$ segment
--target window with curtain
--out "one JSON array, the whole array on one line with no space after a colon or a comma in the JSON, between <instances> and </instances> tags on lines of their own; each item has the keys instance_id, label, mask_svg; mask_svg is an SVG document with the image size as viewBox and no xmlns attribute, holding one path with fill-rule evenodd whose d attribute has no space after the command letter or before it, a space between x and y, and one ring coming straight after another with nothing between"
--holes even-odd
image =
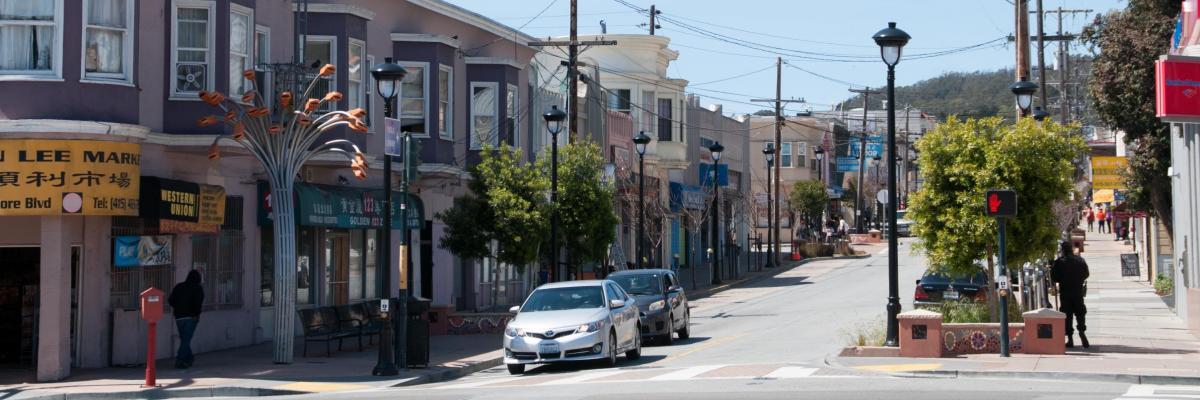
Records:
<instances>
[{"instance_id":1,"label":"window with curtain","mask_svg":"<svg viewBox=\"0 0 1200 400\"><path fill-rule=\"evenodd\" d=\"M55 57L59 32L57 4L56 0L0 0L0 74L53 74L57 69Z\"/></svg>"},{"instance_id":2,"label":"window with curtain","mask_svg":"<svg viewBox=\"0 0 1200 400\"><path fill-rule=\"evenodd\" d=\"M178 1L173 11L175 16L173 33L174 39L174 64L173 95L197 96L200 91L212 89L211 65L212 61L212 7L212 3Z\"/></svg>"},{"instance_id":3,"label":"window with curtain","mask_svg":"<svg viewBox=\"0 0 1200 400\"><path fill-rule=\"evenodd\" d=\"M263 26L256 26L254 41L254 68L256 72L256 81L261 92L264 103L269 109L273 109L274 100L277 96L274 91L271 69L266 66L270 61L270 28Z\"/></svg>"},{"instance_id":4,"label":"window with curtain","mask_svg":"<svg viewBox=\"0 0 1200 400\"><path fill-rule=\"evenodd\" d=\"M366 92L364 86L366 81L365 77L366 71L363 64L365 55L365 43L359 40L354 39L350 39L348 44L349 58L347 64L348 82L348 86L346 97L348 101L348 109L354 109L361 108L365 110L366 96Z\"/></svg>"},{"instance_id":5,"label":"window with curtain","mask_svg":"<svg viewBox=\"0 0 1200 400\"><path fill-rule=\"evenodd\" d=\"M507 85L506 102L506 113L505 117L506 123L506 129L510 137L511 146L517 147L521 146L519 127L517 122L519 113L518 88L514 85Z\"/></svg>"},{"instance_id":6,"label":"window with curtain","mask_svg":"<svg viewBox=\"0 0 1200 400\"><path fill-rule=\"evenodd\" d=\"M792 158L793 155L792 150L793 148L792 143L788 142L781 143L780 156L780 166L784 168L788 168L793 167Z\"/></svg>"},{"instance_id":7,"label":"window with curtain","mask_svg":"<svg viewBox=\"0 0 1200 400\"><path fill-rule=\"evenodd\" d=\"M240 96L253 89L252 85L242 74L245 70L253 68L252 47L254 37L254 28L252 10L235 4L231 7L229 27L229 93L233 96Z\"/></svg>"},{"instance_id":8,"label":"window with curtain","mask_svg":"<svg viewBox=\"0 0 1200 400\"><path fill-rule=\"evenodd\" d=\"M403 67L409 72L401 82L401 88L399 97L401 132L409 132L416 136L421 136L429 134L426 128L426 102L427 64L409 63L402 63Z\"/></svg>"},{"instance_id":9,"label":"window with curtain","mask_svg":"<svg viewBox=\"0 0 1200 400\"><path fill-rule=\"evenodd\" d=\"M438 118L438 123L441 137L445 139L453 139L452 126L453 121L452 100L452 88L453 82L452 78L453 70L448 66L443 65L439 66L438 86L439 99Z\"/></svg>"},{"instance_id":10,"label":"window with curtain","mask_svg":"<svg viewBox=\"0 0 1200 400\"><path fill-rule=\"evenodd\" d=\"M673 136L672 123L673 113L672 100L668 99L658 98L657 123L658 141L673 141Z\"/></svg>"},{"instance_id":11,"label":"window with curtain","mask_svg":"<svg viewBox=\"0 0 1200 400\"><path fill-rule=\"evenodd\" d=\"M132 60L132 37L129 31L132 14L132 0L86 0L85 5L85 22L84 65L85 79L105 79L126 81L130 79L127 63Z\"/></svg>"},{"instance_id":12,"label":"window with curtain","mask_svg":"<svg viewBox=\"0 0 1200 400\"><path fill-rule=\"evenodd\" d=\"M334 56L336 44L336 38L330 37L317 37L311 35L307 37L304 50L304 61L302 65L307 67L311 67L310 74L306 79L311 79L317 76L317 73L322 66L326 64L336 64ZM321 78L314 90L314 97L317 98L323 97L325 93L336 90L336 79L337 72L329 76ZM324 103L320 109L323 112L333 111L337 105L330 103Z\"/></svg>"},{"instance_id":13,"label":"window with curtain","mask_svg":"<svg viewBox=\"0 0 1200 400\"><path fill-rule=\"evenodd\" d=\"M498 137L496 133L498 129L496 115L498 111L497 97L498 83L474 82L471 85L471 129L470 150L481 150L483 142L498 146Z\"/></svg>"}]
</instances>

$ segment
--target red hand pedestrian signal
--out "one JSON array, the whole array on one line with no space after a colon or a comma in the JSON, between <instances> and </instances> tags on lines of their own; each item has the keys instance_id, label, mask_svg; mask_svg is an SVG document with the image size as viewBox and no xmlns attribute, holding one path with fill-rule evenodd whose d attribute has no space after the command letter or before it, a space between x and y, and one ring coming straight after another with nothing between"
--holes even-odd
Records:
<instances>
[{"instance_id":1,"label":"red hand pedestrian signal","mask_svg":"<svg viewBox=\"0 0 1200 400\"><path fill-rule=\"evenodd\" d=\"M1001 204L1001 200L999 199L999 195L996 193L990 193L988 200L988 206L991 214L997 213Z\"/></svg>"},{"instance_id":2,"label":"red hand pedestrian signal","mask_svg":"<svg viewBox=\"0 0 1200 400\"><path fill-rule=\"evenodd\" d=\"M1010 190L991 190L986 193L986 206L985 211L988 216L997 217L1015 217L1017 213L1017 200L1015 192Z\"/></svg>"}]
</instances>

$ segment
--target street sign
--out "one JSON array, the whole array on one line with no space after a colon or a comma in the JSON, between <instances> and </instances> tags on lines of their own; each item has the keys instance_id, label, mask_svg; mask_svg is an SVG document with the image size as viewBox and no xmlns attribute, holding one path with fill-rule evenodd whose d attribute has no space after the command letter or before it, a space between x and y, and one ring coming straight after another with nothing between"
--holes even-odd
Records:
<instances>
[{"instance_id":1,"label":"street sign","mask_svg":"<svg viewBox=\"0 0 1200 400\"><path fill-rule=\"evenodd\" d=\"M401 156L402 154L400 135L400 120L392 118L384 118L385 148L385 154L393 156Z\"/></svg>"},{"instance_id":2,"label":"street sign","mask_svg":"<svg viewBox=\"0 0 1200 400\"><path fill-rule=\"evenodd\" d=\"M887 189L883 189L877 192L877 201L883 204L888 204L888 193Z\"/></svg>"},{"instance_id":3,"label":"street sign","mask_svg":"<svg viewBox=\"0 0 1200 400\"><path fill-rule=\"evenodd\" d=\"M1017 200L1015 192L1011 190L991 190L986 193L985 202L985 210L987 216L996 217L1015 217L1017 214Z\"/></svg>"},{"instance_id":4,"label":"street sign","mask_svg":"<svg viewBox=\"0 0 1200 400\"><path fill-rule=\"evenodd\" d=\"M1009 278L1006 274L1004 275L1000 275L998 281L997 280L998 285L997 289L1001 291L1006 291L1010 290L1010 285Z\"/></svg>"}]
</instances>

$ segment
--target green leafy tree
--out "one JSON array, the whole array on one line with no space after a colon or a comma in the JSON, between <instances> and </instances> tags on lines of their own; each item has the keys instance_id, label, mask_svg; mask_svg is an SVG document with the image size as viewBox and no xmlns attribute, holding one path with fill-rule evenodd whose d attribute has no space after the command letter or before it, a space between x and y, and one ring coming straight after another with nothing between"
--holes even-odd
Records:
<instances>
[{"instance_id":1,"label":"green leafy tree","mask_svg":"<svg viewBox=\"0 0 1200 400\"><path fill-rule=\"evenodd\" d=\"M816 180L801 180L794 183L793 187L789 196L789 205L791 209L798 213L800 217L809 222L807 226L810 232L820 227L820 217L826 205L828 204L829 198L823 182Z\"/></svg>"},{"instance_id":2,"label":"green leafy tree","mask_svg":"<svg viewBox=\"0 0 1200 400\"><path fill-rule=\"evenodd\" d=\"M1054 222L1053 205L1068 199L1072 189L1073 163L1086 148L1082 139L1068 133L1078 127L1060 125L1052 122L1038 123L1027 117L1014 126L1005 124L998 118L960 120L954 117L930 132L916 144L922 156L918 161L925 180L924 186L910 196L909 218L914 219L914 234L921 239L915 246L928 255L931 268L955 276L967 276L977 272L976 261L986 259L989 270L993 269L997 246L997 223L984 213L984 199L986 190L1007 188L1017 192L1019 208L1017 216L1008 222L1007 262L1011 267L1054 253L1061 232Z\"/></svg>"},{"instance_id":3,"label":"green leafy tree","mask_svg":"<svg viewBox=\"0 0 1200 400\"><path fill-rule=\"evenodd\" d=\"M488 258L520 268L537 260L540 245L546 238L549 209L544 195L549 189L549 181L541 168L533 168L521 164L522 152L505 144L498 148L486 146L481 153L481 162L470 169L472 179L467 183L470 192L456 198L452 207L435 216L447 224L446 235L440 240L440 246L465 259L483 259Z\"/></svg>"},{"instance_id":4,"label":"green leafy tree","mask_svg":"<svg viewBox=\"0 0 1200 400\"><path fill-rule=\"evenodd\" d=\"M558 181L559 238L568 259L568 265L578 266L584 263L602 261L615 237L614 227L619 223L613 207L613 189L602 183L603 165L605 161L597 145L589 140L583 140L563 147L560 151ZM548 152L537 161L541 175L549 176L550 161Z\"/></svg>"},{"instance_id":5,"label":"green leafy tree","mask_svg":"<svg viewBox=\"0 0 1200 400\"><path fill-rule=\"evenodd\" d=\"M1134 208L1153 211L1165 225L1169 233L1173 231L1170 218L1172 214L1171 183L1167 175L1170 159L1169 127L1155 117L1154 62L1164 52L1175 27L1175 19L1180 11L1181 2L1158 0L1130 0L1124 10L1111 12L1099 18L1082 33L1084 42L1101 50L1095 60L1088 90L1092 94L1094 106L1103 122L1125 132L1125 140L1130 150L1128 157L1129 167L1126 182L1128 193L1127 202Z\"/></svg>"}]
</instances>

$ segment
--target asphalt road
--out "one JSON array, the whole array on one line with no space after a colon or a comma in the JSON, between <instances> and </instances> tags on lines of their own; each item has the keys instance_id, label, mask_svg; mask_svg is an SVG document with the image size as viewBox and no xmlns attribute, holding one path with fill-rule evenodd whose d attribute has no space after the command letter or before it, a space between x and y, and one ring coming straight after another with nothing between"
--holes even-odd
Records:
<instances>
[{"instance_id":1,"label":"asphalt road","mask_svg":"<svg viewBox=\"0 0 1200 400\"><path fill-rule=\"evenodd\" d=\"M663 398L696 399L856 399L918 398L923 399L999 398L1112 399L1127 393L1140 393L1128 384L1021 380L898 378L875 372L838 368L825 364L826 358L851 342L848 337L862 326L883 326L887 291L887 247L874 245L872 258L813 262L769 278L744 285L692 302L692 338L669 346L646 346L642 359L635 362L620 359L617 368L603 368L593 365L553 365L533 367L521 376L510 376L503 367L486 370L454 381L408 387L303 397L348 399L387 398L412 399L634 399ZM910 309L915 282L924 270L924 258L912 254L909 239L905 239L899 251L899 293L905 311Z\"/></svg>"}]
</instances>

